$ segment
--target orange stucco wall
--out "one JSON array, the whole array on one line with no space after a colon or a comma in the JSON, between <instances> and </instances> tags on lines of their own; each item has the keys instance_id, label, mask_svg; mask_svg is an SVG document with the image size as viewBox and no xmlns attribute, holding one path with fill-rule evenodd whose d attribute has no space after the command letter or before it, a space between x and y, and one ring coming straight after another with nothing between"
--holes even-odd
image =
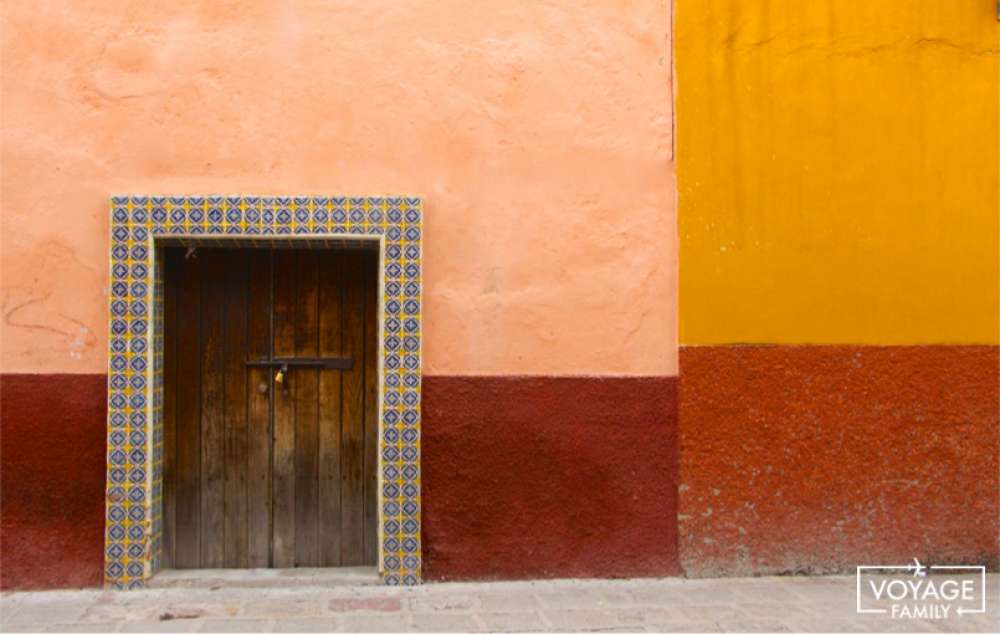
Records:
<instances>
[{"instance_id":1,"label":"orange stucco wall","mask_svg":"<svg viewBox=\"0 0 1000 634\"><path fill-rule=\"evenodd\" d=\"M92 373L106 370L107 197L112 193L411 194L425 199L425 372L432 374L672 374L676 372L676 259L669 3L649 0L624 3L610 1L581 4L418 2L62 2L4 3L2 48L2 371Z\"/></svg>"}]
</instances>

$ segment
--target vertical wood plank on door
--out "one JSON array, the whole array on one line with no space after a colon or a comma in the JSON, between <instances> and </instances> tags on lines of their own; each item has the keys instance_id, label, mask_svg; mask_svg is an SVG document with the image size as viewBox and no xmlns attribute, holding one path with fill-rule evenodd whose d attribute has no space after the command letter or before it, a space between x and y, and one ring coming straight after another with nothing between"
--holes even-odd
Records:
<instances>
[{"instance_id":1,"label":"vertical wood plank on door","mask_svg":"<svg viewBox=\"0 0 1000 634\"><path fill-rule=\"evenodd\" d=\"M221 568L224 562L225 526L224 516L225 500L225 411L226 407L224 385L224 340L225 264L224 253L216 249L205 249L198 252L198 258L202 260L202 335L201 340L202 356L201 455L202 459L201 536L201 566L207 568Z\"/></svg>"},{"instance_id":2,"label":"vertical wood plank on door","mask_svg":"<svg viewBox=\"0 0 1000 634\"><path fill-rule=\"evenodd\" d=\"M341 370L326 369L320 371L319 398L318 446L319 450L319 498L318 523L320 558L319 566L339 566L341 562L341 542L340 538L341 516L341 442ZM324 250L319 256L319 355L324 356L342 356L342 307L343 295L341 279L343 260L342 256Z\"/></svg>"},{"instance_id":3,"label":"vertical wood plank on door","mask_svg":"<svg viewBox=\"0 0 1000 634\"><path fill-rule=\"evenodd\" d=\"M175 568L176 512L177 468L177 340L178 278L180 271L179 250L169 248L164 251L164 268L163 377L163 407L162 411L164 440L163 457L164 462L163 481L163 534L161 544L161 555L162 569Z\"/></svg>"},{"instance_id":4,"label":"vertical wood plank on door","mask_svg":"<svg viewBox=\"0 0 1000 634\"><path fill-rule=\"evenodd\" d=\"M248 430L247 387L245 359L247 344L248 294L248 260L246 251L233 249L226 253L225 266L224 374L225 402L225 492L224 515L225 520L224 565L228 568L248 568L248 475L247 434Z\"/></svg>"},{"instance_id":5,"label":"vertical wood plank on door","mask_svg":"<svg viewBox=\"0 0 1000 634\"><path fill-rule=\"evenodd\" d=\"M295 369L292 386L295 403L295 469L296 477L295 492L296 496L295 511L295 565L299 567L314 567L319 565L317 537L318 523L318 369L301 367ZM316 252L301 250L296 253L297 259L295 325L295 355L301 357L316 357L318 353L318 266Z\"/></svg>"},{"instance_id":6,"label":"vertical wood plank on door","mask_svg":"<svg viewBox=\"0 0 1000 634\"><path fill-rule=\"evenodd\" d=\"M176 482L176 528L174 564L177 568L200 568L201 464L201 358L200 333L201 291L201 260L183 257L177 261L180 287L177 294L177 314L186 317L177 320L176 337L177 364L176 373L176 460L175 464Z\"/></svg>"},{"instance_id":7,"label":"vertical wood plank on door","mask_svg":"<svg viewBox=\"0 0 1000 634\"><path fill-rule=\"evenodd\" d=\"M271 394L274 389L272 370L265 367L249 367L247 374L248 418L248 565L252 568L265 568L271 565L270 551L271 543ZM252 360L268 357L271 345L271 295L272 289L271 252L267 250L255 250L249 254L248 326L247 359Z\"/></svg>"},{"instance_id":8,"label":"vertical wood plank on door","mask_svg":"<svg viewBox=\"0 0 1000 634\"><path fill-rule=\"evenodd\" d=\"M352 369L343 371L342 405L341 464L342 493L341 550L342 566L362 565L364 557L364 389L364 324L365 306L363 253L353 252L345 255L344 278L344 355L354 358Z\"/></svg>"},{"instance_id":9,"label":"vertical wood plank on door","mask_svg":"<svg viewBox=\"0 0 1000 634\"><path fill-rule=\"evenodd\" d=\"M363 420L364 436L364 561L364 565L375 565L377 558L377 508L378 430L377 411L378 387L377 364L377 342L378 322L377 311L379 286L377 273L378 253L365 253L364 279L365 283L364 340L364 412Z\"/></svg>"},{"instance_id":10,"label":"vertical wood plank on door","mask_svg":"<svg viewBox=\"0 0 1000 634\"><path fill-rule=\"evenodd\" d=\"M295 410L292 390L293 384L298 378L293 368L286 374L284 383L278 385L271 376L273 392L273 424L274 432L272 450L272 531L273 535L272 552L272 566L279 568L293 567L295 562L295 483ZM295 252L290 250L276 250L274 254L273 294L274 330L273 352L275 356L291 357L295 355L295 293L296 263Z\"/></svg>"}]
</instances>

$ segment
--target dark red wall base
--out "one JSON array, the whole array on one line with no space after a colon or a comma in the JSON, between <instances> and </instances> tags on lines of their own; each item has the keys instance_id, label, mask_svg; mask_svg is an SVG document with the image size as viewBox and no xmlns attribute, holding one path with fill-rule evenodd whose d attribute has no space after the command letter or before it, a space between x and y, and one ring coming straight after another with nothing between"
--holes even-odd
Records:
<instances>
[{"instance_id":1,"label":"dark red wall base","mask_svg":"<svg viewBox=\"0 0 1000 634\"><path fill-rule=\"evenodd\" d=\"M430 579L495 579L674 575L679 573L676 525L676 378L539 377L427 377L423 379L422 470L424 573Z\"/></svg>"},{"instance_id":2,"label":"dark red wall base","mask_svg":"<svg viewBox=\"0 0 1000 634\"><path fill-rule=\"evenodd\" d=\"M535 378L425 377L423 413L423 500L425 575L435 579L528 578L532 577L669 575L679 573L676 526L676 380L672 378ZM97 586L102 582L105 463L106 376L102 375L2 375L0 386L2 417L2 532L0 536L0 586L7 589Z\"/></svg>"},{"instance_id":3,"label":"dark red wall base","mask_svg":"<svg viewBox=\"0 0 1000 634\"><path fill-rule=\"evenodd\" d=\"M34 589L97 586L102 582L105 478L106 468L106 375L33 375L5 374L0 377L0 588L5 589Z\"/></svg>"},{"instance_id":4,"label":"dark red wall base","mask_svg":"<svg viewBox=\"0 0 1000 634\"><path fill-rule=\"evenodd\" d=\"M423 527L425 574L429 579L501 579L556 577L671 575L684 571L693 576L849 571L857 564L904 562L1000 564L1000 376L1000 348L984 346L853 347L732 346L682 349L678 425L676 378L425 377L423 387ZM96 587L102 580L106 400L105 375L1 375L0 380L0 478L0 588Z\"/></svg>"},{"instance_id":5,"label":"dark red wall base","mask_svg":"<svg viewBox=\"0 0 1000 634\"><path fill-rule=\"evenodd\" d=\"M1000 554L1000 421L999 348L987 346L862 347L858 346L732 346L682 348L680 353L681 557L686 574L699 576L850 572L860 564L905 564L915 557L926 563L960 563L997 565Z\"/></svg>"}]
</instances>

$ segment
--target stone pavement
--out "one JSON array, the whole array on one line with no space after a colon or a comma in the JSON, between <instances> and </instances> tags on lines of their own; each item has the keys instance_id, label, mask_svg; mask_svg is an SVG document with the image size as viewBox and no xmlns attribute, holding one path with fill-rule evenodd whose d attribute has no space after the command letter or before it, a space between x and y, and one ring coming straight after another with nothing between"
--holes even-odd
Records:
<instances>
[{"instance_id":1,"label":"stone pavement","mask_svg":"<svg viewBox=\"0 0 1000 634\"><path fill-rule=\"evenodd\" d=\"M853 576L748 578L699 580L683 579L576 580L480 583L430 583L414 588L390 588L379 586L219 587L196 588L176 587L127 592L94 590L4 593L0 596L0 625L3 631L225 632L244 631L314 632L323 631L715 631L1000 631L1000 577L991 574L986 586L991 600L986 616L966 616L934 621L894 621L883 615L855 615L855 581Z\"/></svg>"}]
</instances>

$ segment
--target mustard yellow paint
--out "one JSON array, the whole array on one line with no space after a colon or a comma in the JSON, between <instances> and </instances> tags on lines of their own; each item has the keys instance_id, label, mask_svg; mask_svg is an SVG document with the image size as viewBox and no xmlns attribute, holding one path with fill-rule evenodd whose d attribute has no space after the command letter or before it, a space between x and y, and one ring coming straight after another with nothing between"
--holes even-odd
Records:
<instances>
[{"instance_id":1,"label":"mustard yellow paint","mask_svg":"<svg viewBox=\"0 0 1000 634\"><path fill-rule=\"evenodd\" d=\"M680 343L998 343L998 100L998 26L995 0L677 0L675 20L680 263Z\"/></svg>"}]
</instances>

